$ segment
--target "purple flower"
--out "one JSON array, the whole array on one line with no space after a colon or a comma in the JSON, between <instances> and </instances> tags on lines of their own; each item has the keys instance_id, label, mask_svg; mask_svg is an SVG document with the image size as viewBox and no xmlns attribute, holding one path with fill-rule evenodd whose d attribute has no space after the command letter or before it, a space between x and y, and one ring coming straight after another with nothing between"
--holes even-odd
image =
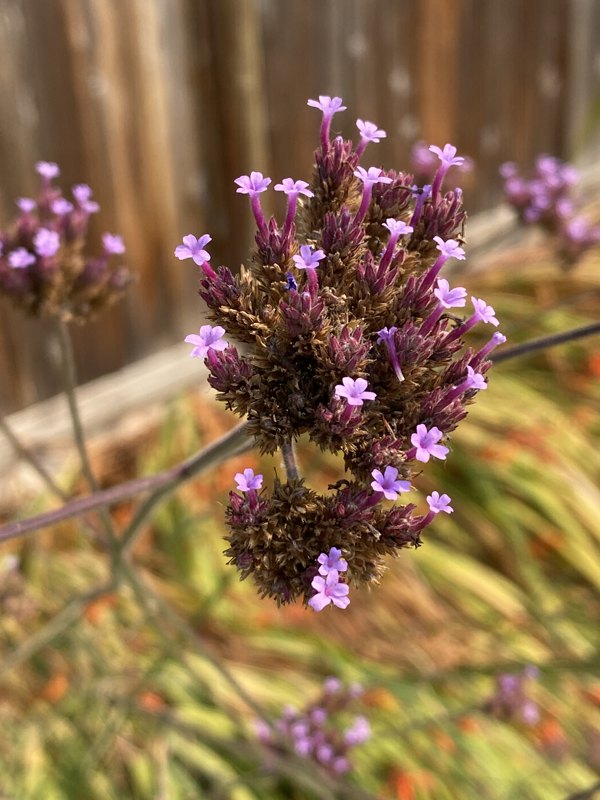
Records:
<instances>
[{"instance_id":1,"label":"purple flower","mask_svg":"<svg viewBox=\"0 0 600 800\"><path fill-rule=\"evenodd\" d=\"M346 107L342 105L343 100L339 97L322 96L320 95L318 101L310 98L307 102L308 106L320 109L325 115L331 116L335 113L346 110Z\"/></svg>"},{"instance_id":2,"label":"purple flower","mask_svg":"<svg viewBox=\"0 0 600 800\"><path fill-rule=\"evenodd\" d=\"M203 249L212 239L208 234L203 235L198 240L194 235L190 234L183 237L183 244L176 247L174 254L178 259L183 260L191 258L199 267L210 260L210 255L207 251Z\"/></svg>"},{"instance_id":3,"label":"purple flower","mask_svg":"<svg viewBox=\"0 0 600 800\"><path fill-rule=\"evenodd\" d=\"M329 554L323 553L320 554L317 560L320 565L319 568L319 572L322 576L326 576L330 571L335 570L339 573L347 570L348 566L346 560L341 557L342 552L339 548L332 547L329 552Z\"/></svg>"},{"instance_id":4,"label":"purple flower","mask_svg":"<svg viewBox=\"0 0 600 800\"><path fill-rule=\"evenodd\" d=\"M338 694L342 687L341 681L337 678L332 676L327 678L326 678L323 684L323 689L326 695L333 695Z\"/></svg>"},{"instance_id":5,"label":"purple flower","mask_svg":"<svg viewBox=\"0 0 600 800\"><path fill-rule=\"evenodd\" d=\"M475 371L471 366L467 366L467 377L465 381L466 386L465 389L472 389L483 390L487 389L487 384L483 375Z\"/></svg>"},{"instance_id":6,"label":"purple flower","mask_svg":"<svg viewBox=\"0 0 600 800\"><path fill-rule=\"evenodd\" d=\"M297 269L314 269L318 266L318 262L326 258L326 254L320 249L313 252L310 246L306 245L302 245L300 248L300 255L294 255L293 260Z\"/></svg>"},{"instance_id":7,"label":"purple flower","mask_svg":"<svg viewBox=\"0 0 600 800\"><path fill-rule=\"evenodd\" d=\"M437 155L443 165L447 168L454 166L461 166L464 161L464 157L456 156L457 148L450 144L446 144L443 149L443 150L433 144L428 149L436 155Z\"/></svg>"},{"instance_id":8,"label":"purple flower","mask_svg":"<svg viewBox=\"0 0 600 800\"><path fill-rule=\"evenodd\" d=\"M247 175L242 175L233 181L240 187L235 191L238 193L247 194L252 197L260 193L265 191L271 182L271 178L265 177L264 178L261 172L252 171L249 176Z\"/></svg>"},{"instance_id":9,"label":"purple flower","mask_svg":"<svg viewBox=\"0 0 600 800\"><path fill-rule=\"evenodd\" d=\"M482 299L471 297L475 312L474 316L479 320L485 323L490 323L495 326L499 325L498 319L494 316L495 312L494 308L490 306Z\"/></svg>"},{"instance_id":10,"label":"purple flower","mask_svg":"<svg viewBox=\"0 0 600 800\"><path fill-rule=\"evenodd\" d=\"M60 248L60 237L57 232L44 228L40 228L37 232L33 241L36 252L43 257L53 257Z\"/></svg>"},{"instance_id":11,"label":"purple flower","mask_svg":"<svg viewBox=\"0 0 600 800\"><path fill-rule=\"evenodd\" d=\"M72 187L72 193L76 200L79 205L83 207L87 204L91 197L93 192L90 186L86 184L82 183L81 184L77 184Z\"/></svg>"},{"instance_id":12,"label":"purple flower","mask_svg":"<svg viewBox=\"0 0 600 800\"><path fill-rule=\"evenodd\" d=\"M390 328L384 327L377 332L378 340L377 338L377 343L385 342L386 344L391 342L393 345L394 341L394 336L398 329L395 325Z\"/></svg>"},{"instance_id":13,"label":"purple flower","mask_svg":"<svg viewBox=\"0 0 600 800\"><path fill-rule=\"evenodd\" d=\"M290 291L297 291L298 287L298 285L295 279L292 274L287 274L286 277L286 288Z\"/></svg>"},{"instance_id":14,"label":"purple flower","mask_svg":"<svg viewBox=\"0 0 600 800\"><path fill-rule=\"evenodd\" d=\"M383 130L377 128L377 125L369 121L364 121L357 118L356 125L361 135L361 138L367 142L379 143L381 139L386 138L388 134Z\"/></svg>"},{"instance_id":15,"label":"purple flower","mask_svg":"<svg viewBox=\"0 0 600 800\"><path fill-rule=\"evenodd\" d=\"M316 589L316 594L308 600L308 605L316 611L320 611L331 603L343 609L349 605L350 601L347 596L349 592L349 588L347 584L339 583L339 574L336 570L332 570L324 577L319 575L315 576L311 584L312 588Z\"/></svg>"},{"instance_id":16,"label":"purple flower","mask_svg":"<svg viewBox=\"0 0 600 800\"><path fill-rule=\"evenodd\" d=\"M450 504L452 499L446 494L440 495L437 491L433 491L431 495L426 498L430 510L434 515L440 512L453 513L454 510Z\"/></svg>"},{"instance_id":17,"label":"purple flower","mask_svg":"<svg viewBox=\"0 0 600 800\"><path fill-rule=\"evenodd\" d=\"M385 176L381 168L373 167L369 167L368 171L361 167L357 167L353 174L365 184L365 187L374 185L378 183L387 184L392 183L392 178Z\"/></svg>"},{"instance_id":18,"label":"purple flower","mask_svg":"<svg viewBox=\"0 0 600 800\"><path fill-rule=\"evenodd\" d=\"M374 400L376 397L376 393L371 391L366 391L368 383L365 379L359 378L355 380L349 377L345 377L341 380L343 385L336 385L335 390L335 395L339 397L343 397L347 399L348 405L353 406L362 406L364 400Z\"/></svg>"},{"instance_id":19,"label":"purple flower","mask_svg":"<svg viewBox=\"0 0 600 800\"><path fill-rule=\"evenodd\" d=\"M210 349L220 351L225 350L228 346L228 342L222 338L225 333L225 329L220 326L203 325L199 330L199 334L191 334L185 337L185 342L195 345L190 354L190 357L205 358Z\"/></svg>"},{"instance_id":20,"label":"purple flower","mask_svg":"<svg viewBox=\"0 0 600 800\"><path fill-rule=\"evenodd\" d=\"M398 471L395 467L386 466L383 475L380 470L374 469L371 474L375 480L370 483L375 492L382 492L386 499L394 501L398 498L398 492L408 492L411 487L410 481L397 480Z\"/></svg>"},{"instance_id":21,"label":"purple flower","mask_svg":"<svg viewBox=\"0 0 600 800\"><path fill-rule=\"evenodd\" d=\"M295 181L291 178L286 178L280 183L274 186L275 191L281 191L288 195L299 195L301 194L309 198L314 196L314 193L308 189L309 184L306 182L301 180Z\"/></svg>"},{"instance_id":22,"label":"purple flower","mask_svg":"<svg viewBox=\"0 0 600 800\"><path fill-rule=\"evenodd\" d=\"M443 436L443 432L436 427L432 427L429 431L425 424L418 424L416 432L411 437L411 442L416 449L415 457L420 462L427 463L432 456L441 460L445 459L449 449L442 445L437 444Z\"/></svg>"},{"instance_id":23,"label":"purple flower","mask_svg":"<svg viewBox=\"0 0 600 800\"><path fill-rule=\"evenodd\" d=\"M363 716L357 716L354 720L352 726L345 731L344 736L344 740L348 746L356 746L368 740L371 735L371 729L368 720Z\"/></svg>"},{"instance_id":24,"label":"purple flower","mask_svg":"<svg viewBox=\"0 0 600 800\"><path fill-rule=\"evenodd\" d=\"M262 487L263 479L263 474L255 474L253 469L247 467L242 473L238 473L233 477L237 484L237 489L242 492L256 491Z\"/></svg>"},{"instance_id":25,"label":"purple flower","mask_svg":"<svg viewBox=\"0 0 600 800\"><path fill-rule=\"evenodd\" d=\"M399 236L408 234L413 233L413 227L409 225L402 221L392 218L388 218L384 224L384 228L385 226L390 232L391 236L398 238Z\"/></svg>"},{"instance_id":26,"label":"purple flower","mask_svg":"<svg viewBox=\"0 0 600 800\"><path fill-rule=\"evenodd\" d=\"M56 163L52 162L42 161L38 161L35 166L36 166L36 171L43 177L48 180L57 177L60 173L60 169Z\"/></svg>"},{"instance_id":27,"label":"purple flower","mask_svg":"<svg viewBox=\"0 0 600 800\"><path fill-rule=\"evenodd\" d=\"M17 200L16 203L19 208L23 213L27 214L33 211L36 207L36 201L30 198L22 197Z\"/></svg>"},{"instance_id":28,"label":"purple flower","mask_svg":"<svg viewBox=\"0 0 600 800\"><path fill-rule=\"evenodd\" d=\"M110 255L117 255L125 253L125 246L121 236L108 233L103 233L102 239L105 252Z\"/></svg>"},{"instance_id":29,"label":"purple flower","mask_svg":"<svg viewBox=\"0 0 600 800\"><path fill-rule=\"evenodd\" d=\"M434 294L437 298L441 306L445 308L460 307L465 306L467 293L466 289L462 287L451 289L447 280L442 278L437 280L437 287L434 291Z\"/></svg>"},{"instance_id":30,"label":"purple flower","mask_svg":"<svg viewBox=\"0 0 600 800\"><path fill-rule=\"evenodd\" d=\"M25 268L35 263L36 259L31 253L21 246L8 254L8 262L11 267L16 269Z\"/></svg>"},{"instance_id":31,"label":"purple flower","mask_svg":"<svg viewBox=\"0 0 600 800\"><path fill-rule=\"evenodd\" d=\"M449 239L445 241L439 236L436 236L432 238L437 244L437 248L446 259L453 258L460 260L465 260L465 251L455 239Z\"/></svg>"},{"instance_id":32,"label":"purple flower","mask_svg":"<svg viewBox=\"0 0 600 800\"><path fill-rule=\"evenodd\" d=\"M51 202L51 209L53 213L59 216L63 216L72 212L74 208L73 204L64 198L61 197Z\"/></svg>"}]
</instances>

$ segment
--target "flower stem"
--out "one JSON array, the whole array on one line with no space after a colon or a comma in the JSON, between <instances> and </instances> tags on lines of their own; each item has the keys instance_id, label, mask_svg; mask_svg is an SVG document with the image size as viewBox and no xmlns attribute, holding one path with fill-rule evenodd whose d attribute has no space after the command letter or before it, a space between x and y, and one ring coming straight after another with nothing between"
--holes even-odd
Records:
<instances>
[{"instance_id":1,"label":"flower stem","mask_svg":"<svg viewBox=\"0 0 600 800\"><path fill-rule=\"evenodd\" d=\"M4 417L0 417L0 429L13 448L17 456L28 463L37 473L46 485L49 490L58 498L64 502L68 501L68 495L57 484L41 462L20 440Z\"/></svg>"},{"instance_id":2,"label":"flower stem","mask_svg":"<svg viewBox=\"0 0 600 800\"><path fill-rule=\"evenodd\" d=\"M600 322L596 322L581 327L527 341L496 353L489 358L496 363L558 345L564 343L577 340L594 334L600 332Z\"/></svg>"},{"instance_id":3,"label":"flower stem","mask_svg":"<svg viewBox=\"0 0 600 800\"><path fill-rule=\"evenodd\" d=\"M300 476L298 470L293 442L291 440L282 444L281 451L284 465L288 481L294 480L298 480Z\"/></svg>"},{"instance_id":4,"label":"flower stem","mask_svg":"<svg viewBox=\"0 0 600 800\"><path fill-rule=\"evenodd\" d=\"M248 423L242 423L208 446L187 460L162 472L149 476L135 479L111 488L71 502L60 508L0 527L0 542L22 537L26 534L96 509L100 507L113 505L134 495L149 491L157 493L157 499L147 498L145 505L149 505L148 512L158 501L188 480L230 457L251 448L253 444L248 441ZM135 518L140 518L141 508Z\"/></svg>"}]
</instances>

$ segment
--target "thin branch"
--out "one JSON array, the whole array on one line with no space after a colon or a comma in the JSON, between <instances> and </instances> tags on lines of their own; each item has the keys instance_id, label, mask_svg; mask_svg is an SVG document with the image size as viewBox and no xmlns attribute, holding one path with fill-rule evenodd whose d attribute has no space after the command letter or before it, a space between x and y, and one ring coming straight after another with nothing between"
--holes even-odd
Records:
<instances>
[{"instance_id":1,"label":"thin branch","mask_svg":"<svg viewBox=\"0 0 600 800\"><path fill-rule=\"evenodd\" d=\"M48 488L56 497L64 502L68 501L68 495L57 484L41 462L20 440L14 432L4 417L0 417L0 429L13 448L17 456L28 463L37 473L44 482Z\"/></svg>"},{"instance_id":2,"label":"thin branch","mask_svg":"<svg viewBox=\"0 0 600 800\"><path fill-rule=\"evenodd\" d=\"M291 440L286 442L282 445L281 450L283 460L287 478L288 481L293 480L298 480L299 476L299 473L297 465L293 442Z\"/></svg>"},{"instance_id":3,"label":"thin branch","mask_svg":"<svg viewBox=\"0 0 600 800\"><path fill-rule=\"evenodd\" d=\"M89 496L74 501L60 508L23 520L11 523L0 527L0 543L6 541L21 537L33 531L53 525L58 522L84 514L103 506L111 506L133 496L149 491L162 490L173 491L180 485L213 466L252 447L253 443L248 440L248 423L242 423L195 455L180 464L154 475L135 479Z\"/></svg>"},{"instance_id":4,"label":"thin branch","mask_svg":"<svg viewBox=\"0 0 600 800\"><path fill-rule=\"evenodd\" d=\"M600 322L598 322L560 333L534 339L493 354L489 357L495 364L513 358L549 348L563 343L580 339L594 334L600 332Z\"/></svg>"},{"instance_id":5,"label":"thin branch","mask_svg":"<svg viewBox=\"0 0 600 800\"><path fill-rule=\"evenodd\" d=\"M600 781L599 781L587 789L575 793L568 796L565 800L592 800L597 793L600 792Z\"/></svg>"}]
</instances>

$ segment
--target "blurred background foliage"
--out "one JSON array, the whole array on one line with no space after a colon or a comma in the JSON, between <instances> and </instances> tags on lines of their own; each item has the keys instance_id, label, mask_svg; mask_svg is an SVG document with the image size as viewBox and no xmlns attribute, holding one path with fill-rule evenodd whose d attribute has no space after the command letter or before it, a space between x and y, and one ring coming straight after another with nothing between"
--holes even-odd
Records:
<instances>
[{"instance_id":1,"label":"blurred background foliage","mask_svg":"<svg viewBox=\"0 0 600 800\"><path fill-rule=\"evenodd\" d=\"M600 765L600 561L598 417L600 363L593 340L584 340L495 366L489 384L452 440L452 457L427 471L418 482L420 501L432 487L451 495L456 514L434 522L420 550L403 552L374 591L354 591L348 611L329 610L317 615L298 606L281 608L257 598L250 582L242 583L223 557L223 510L234 473L249 465L271 477L280 464L252 453L231 460L214 472L184 487L156 513L132 555L144 588L125 588L81 606L58 632L54 616L69 600L105 579L106 562L83 523L73 521L29 539L19 548L20 566L7 564L0 597L3 658L0 719L5 734L0 741L1 796L21 800L153 798L315 798L372 797L411 800L466 798L561 800L597 782ZM594 320L600 281L598 251L593 251L571 272L561 271L548 245L533 238L461 279L473 294L492 302L511 344ZM317 696L323 679L331 675L365 686L356 708L370 719L374 737L353 752L353 771L343 780L331 780L317 765L284 751L268 751L258 740L253 727L258 717L273 721L287 703L301 707ZM231 425L233 420L205 395L193 393L174 400L159 427L95 452L95 464L105 485L172 465ZM539 722L529 726L493 718L485 709L499 673L520 671L529 663L542 670L530 693L541 709ZM309 483L323 488L341 476L337 460L301 445L298 459ZM113 509L119 526L131 519L133 502ZM37 497L22 513L38 511L48 500ZM67 467L63 480L80 489Z\"/></svg>"}]
</instances>

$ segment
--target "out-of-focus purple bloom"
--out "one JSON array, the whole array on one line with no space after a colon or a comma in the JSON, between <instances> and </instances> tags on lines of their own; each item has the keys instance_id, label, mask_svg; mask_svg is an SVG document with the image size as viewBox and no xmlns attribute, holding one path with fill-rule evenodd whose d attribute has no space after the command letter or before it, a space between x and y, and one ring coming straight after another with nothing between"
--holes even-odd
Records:
<instances>
[{"instance_id":1,"label":"out-of-focus purple bloom","mask_svg":"<svg viewBox=\"0 0 600 800\"><path fill-rule=\"evenodd\" d=\"M22 197L17 200L16 203L20 210L25 214L29 214L35 209L37 204L36 201L31 198Z\"/></svg>"},{"instance_id":2,"label":"out-of-focus purple bloom","mask_svg":"<svg viewBox=\"0 0 600 800\"><path fill-rule=\"evenodd\" d=\"M53 213L59 216L64 216L70 213L74 210L73 204L69 201L62 197L60 197L51 202L51 209Z\"/></svg>"},{"instance_id":3,"label":"out-of-focus purple bloom","mask_svg":"<svg viewBox=\"0 0 600 800\"><path fill-rule=\"evenodd\" d=\"M8 254L8 260L9 266L15 269L20 269L28 267L35 263L36 259L34 255L24 248L21 247L14 250Z\"/></svg>"},{"instance_id":4,"label":"out-of-focus purple bloom","mask_svg":"<svg viewBox=\"0 0 600 800\"><path fill-rule=\"evenodd\" d=\"M103 233L102 240L105 252L110 255L119 255L125 253L125 245L121 236L108 233Z\"/></svg>"},{"instance_id":5,"label":"out-of-focus purple bloom","mask_svg":"<svg viewBox=\"0 0 600 800\"><path fill-rule=\"evenodd\" d=\"M371 727L366 717L362 716L357 716L350 728L347 729L344 734L344 739L346 743L352 746L358 745L368 740L371 736Z\"/></svg>"},{"instance_id":6,"label":"out-of-focus purple bloom","mask_svg":"<svg viewBox=\"0 0 600 800\"><path fill-rule=\"evenodd\" d=\"M44 179L50 180L56 177L60 174L60 169L55 162L39 161L35 164L36 170Z\"/></svg>"},{"instance_id":7,"label":"out-of-focus purple bloom","mask_svg":"<svg viewBox=\"0 0 600 800\"><path fill-rule=\"evenodd\" d=\"M93 193L91 187L84 183L80 183L82 184L77 184L72 187L72 193L77 202L80 206L84 206L90 199Z\"/></svg>"},{"instance_id":8,"label":"out-of-focus purple bloom","mask_svg":"<svg viewBox=\"0 0 600 800\"><path fill-rule=\"evenodd\" d=\"M225 333L225 329L220 326L203 325L200 329L198 334L191 334L185 337L185 342L195 345L190 354L191 357L201 358L205 358L209 350L223 351L229 346L227 341L223 337Z\"/></svg>"},{"instance_id":9,"label":"out-of-focus purple bloom","mask_svg":"<svg viewBox=\"0 0 600 800\"><path fill-rule=\"evenodd\" d=\"M33 241L35 249L39 256L49 258L54 256L60 248L60 237L57 232L44 228L40 228L35 235Z\"/></svg>"}]
</instances>

